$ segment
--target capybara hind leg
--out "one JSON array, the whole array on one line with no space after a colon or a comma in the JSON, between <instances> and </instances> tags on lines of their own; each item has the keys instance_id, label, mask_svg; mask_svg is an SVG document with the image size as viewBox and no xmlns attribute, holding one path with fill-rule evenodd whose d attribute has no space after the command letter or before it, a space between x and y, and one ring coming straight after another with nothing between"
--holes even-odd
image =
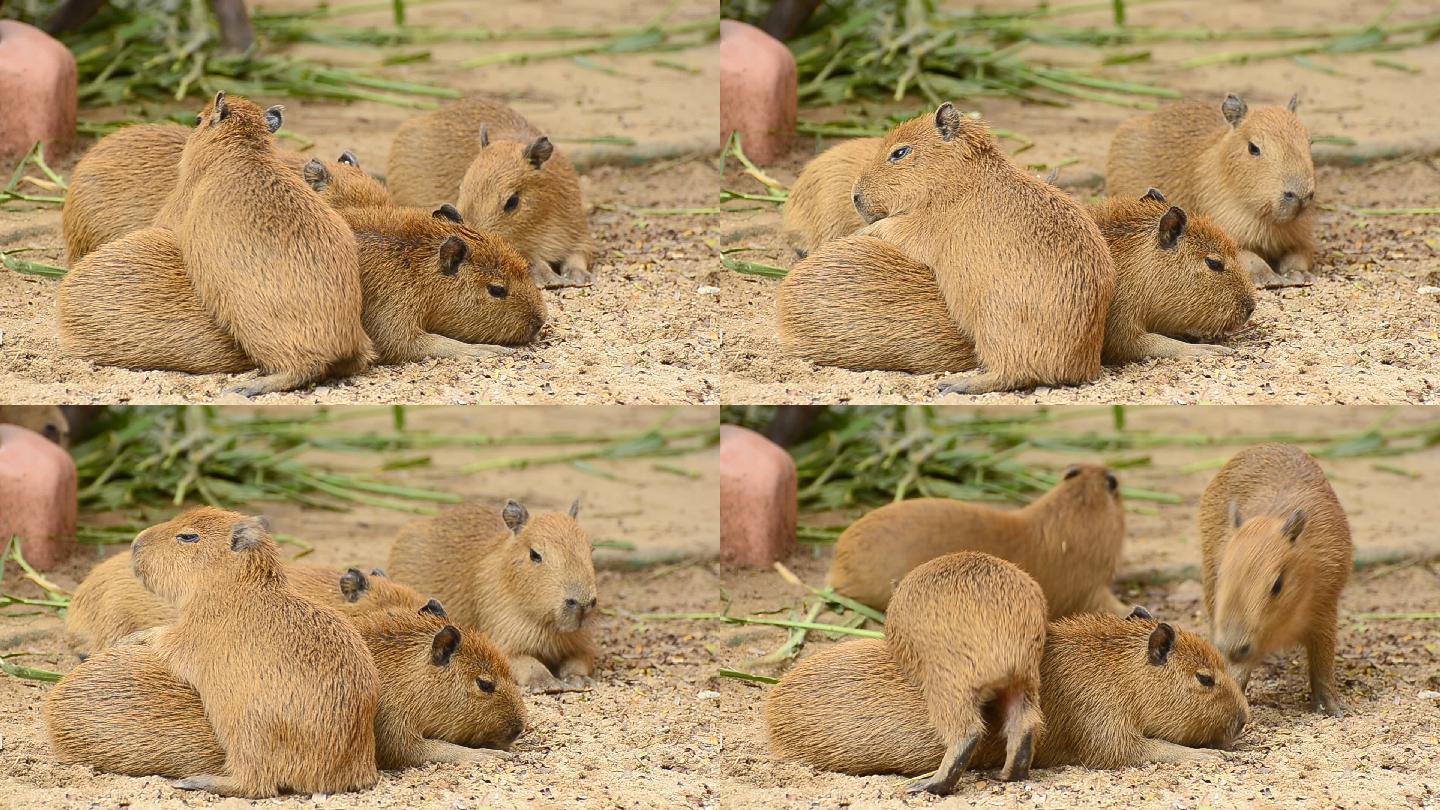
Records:
<instances>
[{"instance_id":1,"label":"capybara hind leg","mask_svg":"<svg viewBox=\"0 0 1440 810\"><path fill-rule=\"evenodd\" d=\"M907 789L910 793L929 792L939 795L947 795L952 792L961 775L966 768L984 732L983 723L977 723L968 730L959 741L948 746L944 757L937 771L929 780L913 785Z\"/></svg>"},{"instance_id":2,"label":"capybara hind leg","mask_svg":"<svg viewBox=\"0 0 1440 810\"><path fill-rule=\"evenodd\" d=\"M224 796L255 799L276 796L278 791L273 788L267 790L255 785L248 785L242 780L234 776L204 775L196 775L173 781L172 786L181 790L200 790Z\"/></svg>"},{"instance_id":3,"label":"capybara hind leg","mask_svg":"<svg viewBox=\"0 0 1440 810\"><path fill-rule=\"evenodd\" d=\"M1314 633L1306 643L1311 691L1311 710L1317 712L1336 717L1343 716L1346 707L1336 694L1334 683L1335 642L1333 636L1327 633Z\"/></svg>"},{"instance_id":4,"label":"capybara hind leg","mask_svg":"<svg viewBox=\"0 0 1440 810\"><path fill-rule=\"evenodd\" d=\"M1035 733L1041 722L1038 693L1019 687L1012 687L1005 695L1005 718L1004 731L1006 738L1006 760L999 776L1004 781L1017 781L1027 779L1034 754Z\"/></svg>"},{"instance_id":5,"label":"capybara hind leg","mask_svg":"<svg viewBox=\"0 0 1440 810\"><path fill-rule=\"evenodd\" d=\"M1136 751L1136 758L1130 764L1135 765L1152 762L1157 763L1178 763L1202 761L1223 758L1220 752L1210 749L1189 748L1166 740L1147 738L1143 738Z\"/></svg>"},{"instance_id":6,"label":"capybara hind leg","mask_svg":"<svg viewBox=\"0 0 1440 810\"><path fill-rule=\"evenodd\" d=\"M248 383L239 385L226 390L226 393L237 393L248 398L274 392L290 391L313 383L316 379L315 375L306 373L290 372L280 372L258 378Z\"/></svg>"},{"instance_id":7,"label":"capybara hind leg","mask_svg":"<svg viewBox=\"0 0 1440 810\"><path fill-rule=\"evenodd\" d=\"M1005 380L996 372L984 372L979 374L969 375L955 375L941 379L938 384L940 394L953 393L971 395L1033 387L1032 383L1016 383Z\"/></svg>"}]
</instances>

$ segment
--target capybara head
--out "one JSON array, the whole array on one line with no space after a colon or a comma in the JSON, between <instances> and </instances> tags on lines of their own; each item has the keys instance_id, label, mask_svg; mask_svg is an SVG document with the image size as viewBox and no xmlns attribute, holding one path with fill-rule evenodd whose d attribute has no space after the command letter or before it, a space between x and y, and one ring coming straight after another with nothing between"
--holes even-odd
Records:
<instances>
[{"instance_id":1,"label":"capybara head","mask_svg":"<svg viewBox=\"0 0 1440 810\"><path fill-rule=\"evenodd\" d=\"M1147 612L1137 611L1119 622L1128 630L1122 643L1135 644L1137 661L1143 656L1144 663L1138 667L1140 724L1144 735L1192 747L1229 748L1241 733L1248 719L1248 705L1239 684L1227 671L1224 660L1213 646L1201 636L1149 618Z\"/></svg>"},{"instance_id":2,"label":"capybara head","mask_svg":"<svg viewBox=\"0 0 1440 810\"><path fill-rule=\"evenodd\" d=\"M1085 513L1115 512L1123 516L1123 507L1118 479L1113 472L1101 465L1078 464L1067 467L1048 497L1061 497L1068 503L1074 503Z\"/></svg>"},{"instance_id":3,"label":"capybara head","mask_svg":"<svg viewBox=\"0 0 1440 810\"><path fill-rule=\"evenodd\" d=\"M228 142L249 141L268 145L272 143L271 135L280 129L283 121L283 106L277 105L263 109L247 99L237 96L229 96L223 91L219 91L196 118L196 126L190 135L190 143L198 147L219 141Z\"/></svg>"},{"instance_id":4,"label":"capybara head","mask_svg":"<svg viewBox=\"0 0 1440 810\"><path fill-rule=\"evenodd\" d=\"M576 632L597 605L597 592L590 538L577 521L579 502L572 504L568 514L546 513L532 518L524 506L512 500L502 508L502 519L511 532L501 551L505 557L504 578L518 608L540 623L550 625L560 632Z\"/></svg>"},{"instance_id":5,"label":"capybara head","mask_svg":"<svg viewBox=\"0 0 1440 810\"><path fill-rule=\"evenodd\" d=\"M381 206L387 206L392 203L386 188L361 169L358 160L352 152L345 150L334 163L328 164L314 157L302 167L302 178L331 208Z\"/></svg>"},{"instance_id":6,"label":"capybara head","mask_svg":"<svg viewBox=\"0 0 1440 810\"><path fill-rule=\"evenodd\" d=\"M198 507L139 533L132 544L132 570L139 581L149 590L170 604L181 607L200 588L226 583L254 583L266 578L280 575L279 549L270 534L268 521L261 517L249 517L213 507Z\"/></svg>"},{"instance_id":7,"label":"capybara head","mask_svg":"<svg viewBox=\"0 0 1440 810\"><path fill-rule=\"evenodd\" d=\"M68 447L70 434L69 420L58 406L50 405L0 405L0 423L14 425L28 429L40 434L52 442L62 447Z\"/></svg>"},{"instance_id":8,"label":"capybara head","mask_svg":"<svg viewBox=\"0 0 1440 810\"><path fill-rule=\"evenodd\" d=\"M1238 502L1232 501L1229 512L1230 529L1234 532L1224 548L1217 572L1212 634L1218 648L1233 665L1251 664L1274 647L1294 636L1294 628L1311 620L1309 603L1314 592L1314 580L1304 535L1308 517L1302 508L1284 516L1262 515L1247 517L1241 513Z\"/></svg>"},{"instance_id":9,"label":"capybara head","mask_svg":"<svg viewBox=\"0 0 1440 810\"><path fill-rule=\"evenodd\" d=\"M1113 216L1096 218L1119 266L1129 268L1124 283L1146 302L1145 327L1167 335L1204 339L1216 339L1240 330L1255 310L1254 285L1239 258L1236 242L1208 217L1187 214L1183 209L1170 204L1159 190L1152 188L1139 201L1113 201L1105 204Z\"/></svg>"},{"instance_id":10,"label":"capybara head","mask_svg":"<svg viewBox=\"0 0 1440 810\"><path fill-rule=\"evenodd\" d=\"M553 161L554 147L548 137L542 135L529 142L502 139L491 141L483 124L478 135L481 148L463 176L458 194L457 205L469 226L481 231L493 231L523 255L530 256L542 245L563 241L564 237L554 234L561 226L556 217L560 200L580 194L572 173L564 171Z\"/></svg>"},{"instance_id":11,"label":"capybara head","mask_svg":"<svg viewBox=\"0 0 1440 810\"><path fill-rule=\"evenodd\" d=\"M1251 110L1240 96L1229 94L1221 104L1221 111L1230 128L1220 140L1222 182L1228 194L1254 215L1279 223L1290 222L1305 212L1314 200L1315 179L1308 131L1295 114L1299 97L1292 97L1287 106L1264 106Z\"/></svg>"},{"instance_id":12,"label":"capybara head","mask_svg":"<svg viewBox=\"0 0 1440 810\"><path fill-rule=\"evenodd\" d=\"M524 732L527 714L521 691L502 652L481 633L451 625L439 603L433 600L422 609L392 608L355 617L354 621L386 679L386 701L395 700L423 737L447 741L472 748L487 747L505 749Z\"/></svg>"},{"instance_id":13,"label":"capybara head","mask_svg":"<svg viewBox=\"0 0 1440 810\"><path fill-rule=\"evenodd\" d=\"M339 589L345 603L363 611L382 610L392 608L417 608L425 604L425 599L414 589L390 579L379 569L373 569L369 575L356 568L350 568L343 573L339 582Z\"/></svg>"},{"instance_id":14,"label":"capybara head","mask_svg":"<svg viewBox=\"0 0 1440 810\"><path fill-rule=\"evenodd\" d=\"M434 220L446 226L438 229L430 271L439 275L429 307L425 329L453 339L471 343L525 344L535 339L546 320L546 308L542 294L530 279L528 264L516 250L496 235L461 224L455 207L446 204L433 213Z\"/></svg>"},{"instance_id":15,"label":"capybara head","mask_svg":"<svg viewBox=\"0 0 1440 810\"><path fill-rule=\"evenodd\" d=\"M921 205L935 187L958 182L957 173L975 156L993 149L993 143L987 127L982 122L967 118L947 101L932 115L924 115L897 125L883 140L883 146L865 166L855 184L852 198L857 212L865 222L872 223L885 217L914 210Z\"/></svg>"}]
</instances>

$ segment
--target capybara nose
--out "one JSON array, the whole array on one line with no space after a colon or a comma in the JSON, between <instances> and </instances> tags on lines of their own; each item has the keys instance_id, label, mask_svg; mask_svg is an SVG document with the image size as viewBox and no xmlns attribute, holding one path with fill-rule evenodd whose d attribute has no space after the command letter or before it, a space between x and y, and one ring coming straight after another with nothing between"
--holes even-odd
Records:
<instances>
[{"instance_id":1,"label":"capybara nose","mask_svg":"<svg viewBox=\"0 0 1440 810\"><path fill-rule=\"evenodd\" d=\"M1298 201L1298 195L1291 191L1286 190L1283 194L1284 202L1292 204Z\"/></svg>"},{"instance_id":2,"label":"capybara nose","mask_svg":"<svg viewBox=\"0 0 1440 810\"><path fill-rule=\"evenodd\" d=\"M857 192L852 193L852 205L859 209L861 203L861 196L858 191Z\"/></svg>"},{"instance_id":3,"label":"capybara nose","mask_svg":"<svg viewBox=\"0 0 1440 810\"><path fill-rule=\"evenodd\" d=\"M523 735L525 729L522 721L516 720L512 725L504 742L504 747L508 748L512 744Z\"/></svg>"}]
</instances>

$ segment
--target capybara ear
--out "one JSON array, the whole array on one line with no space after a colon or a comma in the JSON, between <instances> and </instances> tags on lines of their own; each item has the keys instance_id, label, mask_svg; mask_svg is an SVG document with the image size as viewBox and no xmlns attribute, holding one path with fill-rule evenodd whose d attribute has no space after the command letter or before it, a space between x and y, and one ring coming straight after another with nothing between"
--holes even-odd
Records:
<instances>
[{"instance_id":1,"label":"capybara ear","mask_svg":"<svg viewBox=\"0 0 1440 810\"><path fill-rule=\"evenodd\" d=\"M439 260L442 273L447 276L454 276L458 274L461 265L468 256L468 247L464 240L457 236L452 235L446 238L439 250Z\"/></svg>"},{"instance_id":2,"label":"capybara ear","mask_svg":"<svg viewBox=\"0 0 1440 810\"><path fill-rule=\"evenodd\" d=\"M357 602L368 590L368 581L364 573L357 569L351 567L341 577L339 583L341 593L349 603Z\"/></svg>"},{"instance_id":3,"label":"capybara ear","mask_svg":"<svg viewBox=\"0 0 1440 810\"><path fill-rule=\"evenodd\" d=\"M1139 199L1144 200L1153 200L1163 204L1169 202L1167 200L1160 190L1152 187Z\"/></svg>"},{"instance_id":4,"label":"capybara ear","mask_svg":"<svg viewBox=\"0 0 1440 810\"><path fill-rule=\"evenodd\" d=\"M304 165L302 172L302 176L305 182L317 193L322 192L327 188L330 181L329 171L319 159L313 158Z\"/></svg>"},{"instance_id":5,"label":"capybara ear","mask_svg":"<svg viewBox=\"0 0 1440 810\"><path fill-rule=\"evenodd\" d=\"M1232 528L1237 529L1243 524L1243 520L1238 503L1238 498L1232 498L1229 508L1229 518Z\"/></svg>"},{"instance_id":6,"label":"capybara ear","mask_svg":"<svg viewBox=\"0 0 1440 810\"><path fill-rule=\"evenodd\" d=\"M447 220L457 224L463 224L463 220L461 214L455 206L449 203L444 203L432 213L432 217Z\"/></svg>"},{"instance_id":7,"label":"capybara ear","mask_svg":"<svg viewBox=\"0 0 1440 810\"><path fill-rule=\"evenodd\" d=\"M436 616L443 619L448 617L447 613L440 602L433 598L431 598L417 611L421 614L426 614Z\"/></svg>"},{"instance_id":8,"label":"capybara ear","mask_svg":"<svg viewBox=\"0 0 1440 810\"><path fill-rule=\"evenodd\" d=\"M490 142L489 137L488 128L485 124L481 124L479 131L479 141L481 148L488 147Z\"/></svg>"},{"instance_id":9,"label":"capybara ear","mask_svg":"<svg viewBox=\"0 0 1440 810\"><path fill-rule=\"evenodd\" d=\"M1108 491L1112 494L1118 492L1119 485L1117 475L1108 471L1105 474L1106 482Z\"/></svg>"},{"instance_id":10,"label":"capybara ear","mask_svg":"<svg viewBox=\"0 0 1440 810\"><path fill-rule=\"evenodd\" d=\"M505 523L513 532L518 533L528 521L528 510L521 504L513 500L507 500L502 510L502 517Z\"/></svg>"},{"instance_id":11,"label":"capybara ear","mask_svg":"<svg viewBox=\"0 0 1440 810\"><path fill-rule=\"evenodd\" d=\"M252 518L267 532L273 532L273 525L269 518L263 515L256 515Z\"/></svg>"},{"instance_id":12,"label":"capybara ear","mask_svg":"<svg viewBox=\"0 0 1440 810\"><path fill-rule=\"evenodd\" d=\"M384 569L377 567L371 569L370 574L372 576L382 577L386 577L387 575Z\"/></svg>"},{"instance_id":13,"label":"capybara ear","mask_svg":"<svg viewBox=\"0 0 1440 810\"><path fill-rule=\"evenodd\" d=\"M1297 111L1299 101L1298 97L1298 93L1294 93L1287 104L1287 109L1293 113Z\"/></svg>"},{"instance_id":14,"label":"capybara ear","mask_svg":"<svg viewBox=\"0 0 1440 810\"><path fill-rule=\"evenodd\" d=\"M358 158L351 150L344 150L337 159L338 163L344 164L359 168L359 163Z\"/></svg>"},{"instance_id":15,"label":"capybara ear","mask_svg":"<svg viewBox=\"0 0 1440 810\"><path fill-rule=\"evenodd\" d=\"M437 666L447 666L460 643L461 639L460 631L452 625L447 624L438 631L432 642L432 663Z\"/></svg>"},{"instance_id":16,"label":"capybara ear","mask_svg":"<svg viewBox=\"0 0 1440 810\"><path fill-rule=\"evenodd\" d=\"M944 141L950 141L960 134L963 124L963 115L949 102L945 102L937 110L935 118L935 127Z\"/></svg>"},{"instance_id":17,"label":"capybara ear","mask_svg":"<svg viewBox=\"0 0 1440 810\"><path fill-rule=\"evenodd\" d=\"M568 514L573 519L578 517L578 513L580 506L580 499L577 497L570 506Z\"/></svg>"},{"instance_id":18,"label":"capybara ear","mask_svg":"<svg viewBox=\"0 0 1440 810\"><path fill-rule=\"evenodd\" d=\"M1136 605L1127 617L1129 619L1153 620L1153 615L1143 606Z\"/></svg>"},{"instance_id":19,"label":"capybara ear","mask_svg":"<svg viewBox=\"0 0 1440 810\"><path fill-rule=\"evenodd\" d=\"M226 119L230 113L224 91L217 91L214 99L215 117L212 123L213 126Z\"/></svg>"},{"instance_id":20,"label":"capybara ear","mask_svg":"<svg viewBox=\"0 0 1440 810\"><path fill-rule=\"evenodd\" d=\"M553 145L548 137L542 135L525 148L524 156L534 168L538 169L542 167L545 162L549 160L553 153Z\"/></svg>"},{"instance_id":21,"label":"capybara ear","mask_svg":"<svg viewBox=\"0 0 1440 810\"><path fill-rule=\"evenodd\" d=\"M1225 118L1232 128L1237 127L1248 113L1248 106L1240 97L1234 94L1228 94L1222 103L1221 110Z\"/></svg>"},{"instance_id":22,"label":"capybara ear","mask_svg":"<svg viewBox=\"0 0 1440 810\"><path fill-rule=\"evenodd\" d=\"M1282 528L1282 535L1286 537L1293 545L1305 528L1308 518L1304 510L1300 509L1296 509L1288 518Z\"/></svg>"},{"instance_id":23,"label":"capybara ear","mask_svg":"<svg viewBox=\"0 0 1440 810\"><path fill-rule=\"evenodd\" d=\"M1187 216L1183 210L1178 207L1172 206L1162 216L1159 223L1158 232L1160 247L1165 250L1173 250L1184 233L1187 225Z\"/></svg>"},{"instance_id":24,"label":"capybara ear","mask_svg":"<svg viewBox=\"0 0 1440 810\"><path fill-rule=\"evenodd\" d=\"M1081 473L1081 469L1079 465L1071 465L1064 471L1063 480L1068 480L1077 476Z\"/></svg>"},{"instance_id":25,"label":"capybara ear","mask_svg":"<svg viewBox=\"0 0 1440 810\"><path fill-rule=\"evenodd\" d=\"M258 522L252 519L247 519L235 523L232 528L230 545L232 550L237 552L252 549L260 545L266 537L266 532Z\"/></svg>"},{"instance_id":26,"label":"capybara ear","mask_svg":"<svg viewBox=\"0 0 1440 810\"><path fill-rule=\"evenodd\" d=\"M283 105L273 105L265 110L264 115L267 127L270 133L274 133L280 129L283 123Z\"/></svg>"},{"instance_id":27,"label":"capybara ear","mask_svg":"<svg viewBox=\"0 0 1440 810\"><path fill-rule=\"evenodd\" d=\"M1176 635L1174 629L1167 623L1162 622L1156 626L1149 637L1147 658L1150 664L1156 666L1163 666L1167 660L1174 643Z\"/></svg>"}]
</instances>

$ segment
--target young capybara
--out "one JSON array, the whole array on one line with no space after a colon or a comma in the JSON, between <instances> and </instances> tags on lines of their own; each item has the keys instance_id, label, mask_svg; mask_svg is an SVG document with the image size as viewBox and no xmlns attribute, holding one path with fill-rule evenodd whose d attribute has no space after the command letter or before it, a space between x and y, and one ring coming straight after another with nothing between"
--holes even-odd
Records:
<instances>
[{"instance_id":1,"label":"young capybara","mask_svg":"<svg viewBox=\"0 0 1440 810\"><path fill-rule=\"evenodd\" d=\"M546 309L542 294L530 281L524 260L501 239L452 220L454 209L444 205L432 215L420 210L389 207L348 208L341 212L355 236L364 290L363 326L373 340L380 364L396 364L432 357L470 357L513 353L511 346L532 342L545 322Z\"/></svg>"},{"instance_id":2,"label":"young capybara","mask_svg":"<svg viewBox=\"0 0 1440 810\"><path fill-rule=\"evenodd\" d=\"M1050 619L1089 611L1122 614L1126 611L1109 589L1119 562L1124 538L1124 509L1115 475L1101 466L1077 465L1069 467L1052 490L1019 510L1003 510L987 505L947 499L919 498L888 504L863 516L843 532L837 542L827 584L839 593L881 610L887 609L897 583L918 566L940 556L962 551L984 552L1014 563L1037 581L1045 595Z\"/></svg>"},{"instance_id":3,"label":"young capybara","mask_svg":"<svg viewBox=\"0 0 1440 810\"><path fill-rule=\"evenodd\" d=\"M1221 655L1202 636L1148 619L1092 614L1060 619L1048 624L1040 673L1040 705L1045 718L1034 739L1034 767L1078 766L1114 770L1150 762L1181 762L1214 758L1237 739L1249 717L1242 689L1227 672ZM801 660L768 692L765 709L771 749L778 756L820 769L855 774L922 774L938 768L946 752L938 734L928 720L924 695L901 675L883 640L862 639L836 645ZM992 727L971 761L978 767L998 767L1005 760L1005 741Z\"/></svg>"},{"instance_id":4,"label":"young capybara","mask_svg":"<svg viewBox=\"0 0 1440 810\"><path fill-rule=\"evenodd\" d=\"M500 509L477 503L463 504L402 527L392 547L387 569L394 578L440 600L457 621L482 632L507 654L517 681L531 691L550 691L584 685L593 673L595 650L586 618L593 614L597 601L590 538L577 521L578 500L567 514L547 513L531 518L525 507L511 499Z\"/></svg>"},{"instance_id":5,"label":"young capybara","mask_svg":"<svg viewBox=\"0 0 1440 810\"><path fill-rule=\"evenodd\" d=\"M1250 110L1241 97L1231 94L1218 104L1211 101L1193 101L1171 104L1127 120L1115 131L1106 161L1106 190L1111 196L1134 197L1155 186L1190 213L1209 217L1239 245L1242 259L1256 284L1267 287L1308 282L1315 252L1314 209L1315 178L1308 131L1296 115L1297 96L1285 106L1263 106Z\"/></svg>"},{"instance_id":6,"label":"young capybara","mask_svg":"<svg viewBox=\"0 0 1440 810\"><path fill-rule=\"evenodd\" d=\"M1040 702L1040 666L1045 644L1045 596L1034 580L1013 564L984 553L962 552L939 557L914 568L898 585L886 616L885 641L899 671L924 696L928 717L947 748L941 764L932 778L911 788L944 795L950 793L987 732L987 711L993 716L997 732L1003 734L1005 753L1001 779L1011 781L1027 778L1034 752L1034 735L1043 724Z\"/></svg>"},{"instance_id":7,"label":"young capybara","mask_svg":"<svg viewBox=\"0 0 1440 810\"><path fill-rule=\"evenodd\" d=\"M1253 668L1269 654L1302 644L1307 652L1312 710L1339 717L1346 709L1335 688L1334 670L1339 598L1352 568L1353 546L1346 515L1320 466L1303 449L1273 442L1239 451L1214 477L1201 497L1200 514L1205 602L1213 639L1227 659L1243 688Z\"/></svg>"},{"instance_id":8,"label":"young capybara","mask_svg":"<svg viewBox=\"0 0 1440 810\"><path fill-rule=\"evenodd\" d=\"M1074 199L1018 167L999 148L984 123L968 119L947 102L932 116L922 116L896 126L854 184L854 204L869 225L861 232L890 241L915 262L932 268L955 325L972 339L984 373L940 380L941 392L976 394L1046 385L1076 385L1099 377L1106 316L1114 293L1116 272L1098 228Z\"/></svg>"},{"instance_id":9,"label":"young capybara","mask_svg":"<svg viewBox=\"0 0 1440 810\"><path fill-rule=\"evenodd\" d=\"M176 187L154 224L174 229L188 277L200 303L265 375L234 390L247 396L297 388L330 376L345 376L366 367L375 355L361 322L363 299L354 238L345 222L281 159L270 135L280 124L279 107L263 111L250 101L219 92L203 111L184 148Z\"/></svg>"},{"instance_id":10,"label":"young capybara","mask_svg":"<svg viewBox=\"0 0 1440 810\"><path fill-rule=\"evenodd\" d=\"M376 764L380 769L397 770L429 762L481 761L495 756L523 732L527 714L520 691L502 654L480 634L447 623L442 608L433 600L420 610L402 607L372 609L351 617L381 675L380 698L375 718ZM198 772L220 773L226 757L207 719L199 694L161 665L148 645L136 642L106 649L71 670L45 698L44 713L53 749L61 762L89 765L102 772L177 778Z\"/></svg>"},{"instance_id":11,"label":"young capybara","mask_svg":"<svg viewBox=\"0 0 1440 810\"><path fill-rule=\"evenodd\" d=\"M119 554L105 560L91 570L76 590L66 616L66 635L73 648L82 653L94 653L109 647L135 632L174 623L178 614L174 608L142 585L133 573L129 555ZM328 566L290 565L285 568L289 585L304 598L335 609L346 615L393 607L418 609L428 600L409 587L383 576L367 576L356 568L345 571Z\"/></svg>"},{"instance_id":12,"label":"young capybara","mask_svg":"<svg viewBox=\"0 0 1440 810\"><path fill-rule=\"evenodd\" d=\"M291 153L282 152L282 160L289 166L299 163L298 169L303 180L332 208L339 210L356 207L388 206L392 204L389 193L384 186L360 168L358 159L347 149L332 163Z\"/></svg>"},{"instance_id":13,"label":"young capybara","mask_svg":"<svg viewBox=\"0 0 1440 810\"><path fill-rule=\"evenodd\" d=\"M226 755L223 773L195 771L174 784L181 789L199 789L233 797L262 798L283 793L347 792L373 786L378 779L375 761L375 716L379 695L379 676L361 637L339 612L304 598L288 583L276 544L260 520L211 507L199 507L139 533L132 545L132 569L142 584L178 611L178 621L153 633L149 642L160 663L199 693L207 717Z\"/></svg>"},{"instance_id":14,"label":"young capybara","mask_svg":"<svg viewBox=\"0 0 1440 810\"><path fill-rule=\"evenodd\" d=\"M180 158L191 130L181 125L165 123L128 125L100 139L80 158L71 174L62 212L62 227L67 247L67 263L72 267L99 246L129 233L151 226L178 182ZM390 204L384 187L359 168L359 160L347 149L332 163L317 163L341 190L326 200L333 206ZM283 163L299 172L309 159L296 152L276 147Z\"/></svg>"},{"instance_id":15,"label":"young capybara","mask_svg":"<svg viewBox=\"0 0 1440 810\"><path fill-rule=\"evenodd\" d=\"M828 241L854 233L865 225L852 201L854 183L870 160L881 148L882 138L858 138L844 141L826 150L809 162L791 187L788 198L783 208L783 230L788 243L803 257Z\"/></svg>"},{"instance_id":16,"label":"young capybara","mask_svg":"<svg viewBox=\"0 0 1440 810\"><path fill-rule=\"evenodd\" d=\"M389 191L398 204L430 209L452 200L470 227L499 236L528 260L533 279L541 286L587 285L591 280L590 264L595 253L575 171L568 159L556 150L549 138L506 104L471 96L407 120L397 132L389 156L387 179Z\"/></svg>"}]
</instances>

